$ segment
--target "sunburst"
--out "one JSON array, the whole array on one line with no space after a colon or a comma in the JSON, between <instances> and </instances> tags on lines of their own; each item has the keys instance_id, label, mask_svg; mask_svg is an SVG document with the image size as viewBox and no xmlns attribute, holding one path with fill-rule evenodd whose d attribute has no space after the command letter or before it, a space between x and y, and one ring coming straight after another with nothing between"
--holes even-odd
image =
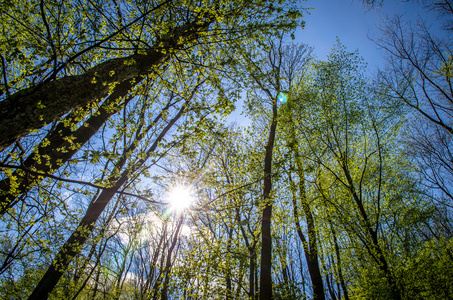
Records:
<instances>
[{"instance_id":1,"label":"sunburst","mask_svg":"<svg viewBox=\"0 0 453 300\"><path fill-rule=\"evenodd\" d=\"M175 211L179 213L183 212L185 210L191 206L195 199L194 193L193 193L192 189L188 186L181 185L177 185L170 190L167 197L167 200L169 204L169 211Z\"/></svg>"}]
</instances>

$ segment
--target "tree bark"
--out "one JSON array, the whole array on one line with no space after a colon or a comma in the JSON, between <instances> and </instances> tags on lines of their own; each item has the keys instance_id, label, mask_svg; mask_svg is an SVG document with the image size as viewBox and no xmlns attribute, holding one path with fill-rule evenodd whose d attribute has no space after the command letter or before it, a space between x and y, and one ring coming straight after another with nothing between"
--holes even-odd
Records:
<instances>
[{"instance_id":1,"label":"tree bark","mask_svg":"<svg viewBox=\"0 0 453 300\"><path fill-rule=\"evenodd\" d=\"M226 251L226 255L225 259L226 261L225 278L226 288L225 295L225 299L227 300L231 300L233 299L232 278L232 274L230 262L231 258L230 256L231 254L232 243L233 233L233 227L229 228L227 228L228 237Z\"/></svg>"},{"instance_id":2,"label":"tree bark","mask_svg":"<svg viewBox=\"0 0 453 300\"><path fill-rule=\"evenodd\" d=\"M114 187L104 190L94 202L89 206L85 215L80 222L76 230L72 234L62 247L52 263L28 299L30 300L34 299L38 300L47 299L49 294L54 288L75 256L80 253L83 245L94 229L94 225L105 208L118 189L126 182L127 176L123 176L116 183Z\"/></svg>"},{"instance_id":3,"label":"tree bark","mask_svg":"<svg viewBox=\"0 0 453 300\"><path fill-rule=\"evenodd\" d=\"M289 179L291 184L293 203L293 213L295 220L296 230L302 243L312 285L314 299L319 300L325 300L323 279L320 270L318 258L318 247L315 222L308 201L305 188L305 179L303 167L295 134L295 127L290 114L290 134L292 150L295 158L299 180L299 197L301 201L303 210L307 224L308 238L308 242L303 233L300 224L298 210L297 199L293 182L289 174Z\"/></svg>"},{"instance_id":4,"label":"tree bark","mask_svg":"<svg viewBox=\"0 0 453 300\"><path fill-rule=\"evenodd\" d=\"M309 239L308 241L302 231L300 224L298 213L297 198L294 191L294 187L292 187L293 191L293 213L295 220L296 230L302 244L309 272L310 278L312 282L313 293L314 299L325 299L323 281L319 266L316 233L314 226L314 222L313 217L307 203L303 204L306 217L307 221L307 227ZM300 187L301 193L305 191ZM304 184L301 181L299 184L300 185ZM301 195L300 197L302 198L305 196ZM291 177L290 179L291 183L292 181Z\"/></svg>"}]
</instances>

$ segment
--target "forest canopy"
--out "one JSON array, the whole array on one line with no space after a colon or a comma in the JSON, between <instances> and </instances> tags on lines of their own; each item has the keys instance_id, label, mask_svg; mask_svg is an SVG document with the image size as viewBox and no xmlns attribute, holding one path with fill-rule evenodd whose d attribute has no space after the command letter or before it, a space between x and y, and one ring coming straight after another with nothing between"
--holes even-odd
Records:
<instances>
[{"instance_id":1,"label":"forest canopy","mask_svg":"<svg viewBox=\"0 0 453 300\"><path fill-rule=\"evenodd\" d=\"M0 4L0 220L0 298L5 299L435 299L453 298L453 129L452 40L453 3L449 0L433 0L417 3L436 16L440 30L434 32L428 23L406 23L403 16L382 20L380 35L374 41L388 60L371 76L362 57L338 39L326 59L318 59L310 42L295 39L295 30L303 26L308 9L303 1L219 0L102 0L94 1L2 0ZM251 125L227 123L227 115L239 110ZM362 1L370 9L377 9L382 2Z\"/></svg>"}]
</instances>

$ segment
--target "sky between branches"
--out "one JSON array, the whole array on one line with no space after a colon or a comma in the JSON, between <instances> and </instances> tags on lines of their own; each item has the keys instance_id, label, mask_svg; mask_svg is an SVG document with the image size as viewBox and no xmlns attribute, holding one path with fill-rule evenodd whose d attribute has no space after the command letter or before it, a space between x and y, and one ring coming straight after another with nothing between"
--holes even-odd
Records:
<instances>
[{"instance_id":1,"label":"sky between branches","mask_svg":"<svg viewBox=\"0 0 453 300\"><path fill-rule=\"evenodd\" d=\"M385 53L371 40L379 38L380 34L379 28L387 18L392 18L396 15L401 15L404 20L414 23L420 20L436 27L437 23L434 15L428 12L415 0L384 0L381 7L370 9L366 8L361 0L308 0L303 2L303 6L313 8L304 16L305 28L299 28L295 35L294 43L306 43L314 48L314 54L317 59L324 60L338 39L352 52L357 49L368 65L368 71L371 76L376 72L379 67L383 67L385 63ZM241 115L242 107L242 101L236 104L236 109L228 119L228 122L236 122L241 125L246 126L250 124L250 120Z\"/></svg>"}]
</instances>

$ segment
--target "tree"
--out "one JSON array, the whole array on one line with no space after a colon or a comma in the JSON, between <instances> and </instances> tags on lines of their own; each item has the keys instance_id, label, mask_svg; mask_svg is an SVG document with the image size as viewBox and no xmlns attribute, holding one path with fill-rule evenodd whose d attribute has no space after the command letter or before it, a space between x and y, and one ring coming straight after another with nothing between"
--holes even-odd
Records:
<instances>
[{"instance_id":1,"label":"tree","mask_svg":"<svg viewBox=\"0 0 453 300\"><path fill-rule=\"evenodd\" d=\"M129 55L125 57L108 60L99 64L80 75L67 76L56 79L67 64L73 63L76 58L110 40L119 33L154 11L171 1L167 2L153 8L116 32L88 48L76 53L60 66L53 70L49 78L55 78L56 80L45 79L38 83L36 87L27 87L7 97L1 102L2 120L0 127L2 131L0 138L2 142L0 150L10 145L19 138L25 136L29 131L40 128L76 108L83 107L99 99L105 98L113 91L123 90L116 100L127 95L129 89L142 81L143 76L148 75L170 58L170 52L182 48L181 42L189 42L199 38L199 30L204 31L214 21L212 16L208 16L205 20L200 22L197 15L190 21L173 29L174 31L164 32L163 36L155 37L155 45L145 53ZM45 12L41 11L44 26L46 25ZM7 82L3 82L5 92L10 88ZM11 16L7 13L6 15L14 20L16 16ZM14 49L19 52L24 49ZM126 82L134 81L132 85ZM7 74L5 69L2 74ZM54 43L51 39L48 43Z\"/></svg>"},{"instance_id":2,"label":"tree","mask_svg":"<svg viewBox=\"0 0 453 300\"><path fill-rule=\"evenodd\" d=\"M295 167L290 162L290 169L288 172L288 179L292 196L293 213L296 230L302 244L312 283L314 299L325 299L324 290L324 286L318 259L319 254L318 249L317 232L312 208L310 206L310 202L306 190L305 168L301 156L299 144L296 139L296 128L291 116L293 112L291 104L292 100L289 100L287 107L287 115L289 118L289 126L288 130L289 138L288 145L290 153L294 155ZM299 213L298 202L301 203L304 216L306 220L307 234L303 233L300 222ZM300 180L296 186L291 174L294 170Z\"/></svg>"},{"instance_id":3,"label":"tree","mask_svg":"<svg viewBox=\"0 0 453 300\"><path fill-rule=\"evenodd\" d=\"M209 139L216 146L212 149L198 140L190 143L191 147L184 146L183 161L196 161L200 153L209 151L210 157L207 163L208 167L202 176L197 175L198 185L203 186L200 192L201 197L199 207L195 207L191 216L191 226L193 233L189 240L193 246L189 251L191 259L190 266L186 266L184 271L192 281L185 280L183 286L191 286L189 295L196 297L217 297L221 295L227 299L256 299L258 287L257 253L259 242L259 235L260 211L255 203L260 196L260 183L262 179L261 168L255 164L254 141L242 130L238 128L223 128L222 124Z\"/></svg>"},{"instance_id":4,"label":"tree","mask_svg":"<svg viewBox=\"0 0 453 300\"><path fill-rule=\"evenodd\" d=\"M418 72L406 73L406 64L394 66L396 77L389 72L375 83L366 78L364 64L356 52L351 53L338 43L325 61L314 61L308 45L293 45L283 39L300 15L295 2L236 1L232 3L184 0L116 3L111 1L56 3L38 1L15 7L13 0L2 5L0 20L5 34L1 36L1 108L30 100L39 117L53 107L31 98L41 96L48 100L60 91L62 102L71 98L69 85L91 88L73 93L86 98L80 103L55 103L61 110L47 121L41 120L34 131L20 130L1 148L0 209L3 220L0 232L0 295L4 298L56 299L101 298L171 299L175 298L276 299L312 298L317 299L431 299L452 297L453 260L451 211L446 200L451 198L451 168L449 91L450 61L430 65L435 48L426 46L407 55L428 53ZM179 184L190 186L195 196L192 205L179 215L166 208L166 193ZM231 111L242 90L246 90L245 112L254 122L247 128L226 127L218 117ZM408 116L421 124L409 143L403 143L404 106L418 114ZM422 182L408 153L414 154L425 166ZM431 7L449 13L447 2L435 1ZM72 32L66 24L74 24Z\"/></svg>"},{"instance_id":5,"label":"tree","mask_svg":"<svg viewBox=\"0 0 453 300\"><path fill-rule=\"evenodd\" d=\"M381 29L382 37L375 40L376 44L384 50L387 56L388 64L378 75L379 81L383 86L390 98L388 105L392 107L403 107L413 114L414 124L410 127L409 142L411 146L408 151L418 159L421 171L425 178L427 184L439 190L440 202L450 202L452 193L451 186L453 175L449 158L451 160L453 131L452 125L453 115L451 107L453 103L452 88L451 64L452 52L451 25L453 14L451 1L433 1L422 2L426 10L436 14L439 20L439 31L435 34L435 29L421 19L414 25L405 22L402 17L397 16L384 23Z\"/></svg>"},{"instance_id":6,"label":"tree","mask_svg":"<svg viewBox=\"0 0 453 300\"><path fill-rule=\"evenodd\" d=\"M50 131L21 164L17 166L7 165L3 167L15 169L9 176L3 179L0 183L1 190L0 199L1 206L0 215L2 215L18 201L20 197L24 195L44 178L55 172L58 168L67 163L81 147L87 143L110 117L126 106L131 99L137 95L131 93L123 103L116 105L115 95L109 97L103 102L98 111L93 114L79 127L73 130L70 128L77 125L80 112L76 111L72 112L57 124L54 129Z\"/></svg>"},{"instance_id":7,"label":"tree","mask_svg":"<svg viewBox=\"0 0 453 300\"><path fill-rule=\"evenodd\" d=\"M38 130L68 114L57 126L51 126L49 135L23 165L3 164L3 167L21 169L16 174L8 173L9 177L2 180L3 197L0 210L2 214L15 203L18 197L27 192L29 188L60 167L89 140L96 130L133 97L133 92L145 84L151 84L160 76L164 76L163 70L170 60L176 58L178 63L211 64L218 64L217 54L221 53L221 48L215 46L227 40L250 37L275 28L292 28L300 16L297 5L290 1L281 5L239 1L235 3L221 4L216 1L166 1L155 3L132 3L122 6L106 1L91 6L59 4L40 2L40 10L33 10L33 1L19 5L5 5L2 23L10 34L3 36L2 45L5 49L2 58L3 99L0 104L2 114L0 126L0 150L4 149L28 134L32 130ZM113 109L100 108L96 116L82 124L88 111L99 104L104 98L105 106ZM47 36L43 38L51 52L33 43L36 39L35 32L46 32ZM271 15L277 10L286 17L275 19ZM200 53L213 53L210 62ZM72 28L73 23L77 25L70 33L64 28ZM31 162L41 160L41 155L45 158L43 163ZM32 146L24 150L29 155ZM58 15L52 15L51 11L58 11ZM70 127L89 128L75 130ZM46 156L58 158L53 161Z\"/></svg>"},{"instance_id":8,"label":"tree","mask_svg":"<svg viewBox=\"0 0 453 300\"><path fill-rule=\"evenodd\" d=\"M49 199L54 199L46 189L48 184L53 184L58 194L65 190L75 190L77 196L92 195L91 204L83 208L85 215L62 247L31 297L47 297L95 229L99 219L112 198L119 195L127 195L149 201L148 197L126 191L137 186L136 179L165 154L166 150L162 149L162 156L154 151L165 144L164 138L181 117L188 118L181 138L192 133L208 115L230 109L231 104L222 92L219 68L226 64L215 56L224 50L218 46L225 41L257 37L264 32L294 28L300 15L298 5L291 1L279 4L246 1L224 4L214 1L166 1L155 3L127 3L119 5L107 1L74 6L41 1L37 11L34 1L16 6L12 1L2 8L2 25L9 34L2 36L2 98L1 148L3 152L1 214L8 212L7 220L14 219L36 200L38 207L45 206L44 216L54 212L55 204L48 208ZM219 89L219 103L212 105L185 102L180 99L191 99L190 91L198 92L194 86L189 87L189 94L172 89L173 79L201 75L190 68L201 69L210 72L210 82ZM93 182L75 179L74 162L79 167L85 164L85 169L101 175ZM84 192L77 188L72 189L71 184L87 186L95 190ZM100 151L92 148L99 136L104 143ZM43 38L49 48L41 49L36 38ZM116 131L111 134L104 130L113 123ZM46 32L46 36L32 36L37 32ZM170 101L160 105L165 97L170 95ZM132 132L126 132L127 125L134 126ZM51 220L46 217L37 227ZM19 105L23 110L23 114L16 113ZM71 205L62 200L65 210ZM166 92L163 98L158 94L158 90ZM96 170L102 161L105 165ZM8 257L5 266L11 265ZM148 163L151 156L156 161ZM219 73L212 72L216 66ZM31 129L38 131L29 135ZM22 207L14 207L19 202Z\"/></svg>"},{"instance_id":9,"label":"tree","mask_svg":"<svg viewBox=\"0 0 453 300\"><path fill-rule=\"evenodd\" d=\"M350 214L354 213L358 221L360 239L377 265L383 273L389 285L391 297L395 299L401 298L395 279L378 234L381 216L383 177L383 134L375 115L371 114L364 118L366 113L365 82L361 74L361 62L355 53L347 53L342 46L338 45L332 51L327 62L320 62L315 65L313 77L300 86L299 94L296 93L293 109L293 117L297 119L298 128L297 132L305 139L304 143L309 150L306 157L333 177L344 189L344 197L349 198L352 202ZM328 200L327 189L321 187L319 191ZM374 177L377 181L368 182L370 176ZM368 141L368 137L374 136L373 140ZM323 180L318 183L325 187Z\"/></svg>"},{"instance_id":10,"label":"tree","mask_svg":"<svg viewBox=\"0 0 453 300\"><path fill-rule=\"evenodd\" d=\"M303 69L308 60L311 51L305 44L298 47L283 46L283 35L276 41L270 40L268 44L265 52L259 53L242 51L242 58L244 62L245 75L251 78L245 78L246 82L250 82L248 101L248 105L250 110L250 114L258 118L264 118L264 123L269 125L269 132L267 140L264 145L263 178L263 208L261 233L262 237L261 250L260 291L260 299L272 299L272 245L271 226L272 210L274 199L272 192L272 182L275 170L273 172L273 152L276 139L278 122L281 117L279 113L278 102L277 98L281 92L290 90L292 86L292 82ZM260 111L263 115L256 114ZM266 107L268 104L270 108Z\"/></svg>"},{"instance_id":11,"label":"tree","mask_svg":"<svg viewBox=\"0 0 453 300\"><path fill-rule=\"evenodd\" d=\"M259 154L254 151L254 142L248 137L246 132L233 128L228 131L218 155L216 155L218 166L221 172L226 189L224 198L226 198L225 209L217 208L220 214L227 214L231 224L229 230L229 252L233 255L236 253L245 253L243 260L245 265L248 258L248 289L247 291L249 299L256 299L258 291L258 284L257 255L259 244L259 235L260 211L255 199L260 197L260 188L258 183L262 180L261 168L256 164ZM237 250L231 248L232 241L236 244ZM237 242L233 241L233 232L235 234ZM231 292L228 296L231 298Z\"/></svg>"},{"instance_id":12,"label":"tree","mask_svg":"<svg viewBox=\"0 0 453 300\"><path fill-rule=\"evenodd\" d=\"M401 124L404 119L399 111L389 110L386 104L387 99L384 93L366 80L362 62L356 53L348 53L341 44L334 47L326 62L316 62L295 90L288 102L294 124L288 132L298 137L299 154L305 163L302 174L306 179L305 193L311 196L310 208L317 225L316 235L320 244L319 251L325 270L325 283L332 298L340 297L340 291L346 299L353 296L377 299L410 299L419 286L402 265L414 261L415 249L422 249L429 243L443 246L442 238L436 241L415 232L432 222L437 223L432 217L432 203L423 193L410 162L404 155L406 150L401 148ZM421 288L427 297L436 293L433 282L431 287ZM335 280L338 285L335 292ZM449 239L448 234L442 237Z\"/></svg>"},{"instance_id":13,"label":"tree","mask_svg":"<svg viewBox=\"0 0 453 300\"><path fill-rule=\"evenodd\" d=\"M89 205L84 216L75 230L62 247L49 268L32 294L28 299L39 299L46 298L58 282L75 256L80 253L82 246L93 231L95 225L104 210L114 196L131 177L133 178L132 174L139 172L148 159L152 156L162 142L164 138L177 121L184 115L185 110L196 110L196 104L191 104L200 87L206 80L200 76L195 76L195 80L193 89L186 99L183 95L176 97L170 94L168 101L160 113L145 127L143 123L138 127L128 143L124 146L123 153L117 158L111 173L106 177L105 187L99 194L95 196ZM140 153L140 142L147 137L147 135L154 131L156 135L153 142L148 142L147 149ZM164 122L159 129L159 122L162 118ZM137 157L135 158L130 155L137 152ZM145 108L148 103L144 102Z\"/></svg>"}]
</instances>

